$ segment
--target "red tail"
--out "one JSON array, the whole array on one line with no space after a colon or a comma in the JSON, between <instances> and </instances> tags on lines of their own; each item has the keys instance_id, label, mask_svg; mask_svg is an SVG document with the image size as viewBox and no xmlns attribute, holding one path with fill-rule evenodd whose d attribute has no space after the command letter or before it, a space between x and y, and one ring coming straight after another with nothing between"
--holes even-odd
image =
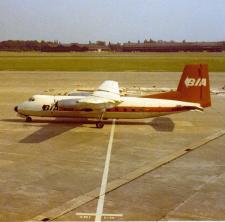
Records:
<instances>
[{"instance_id":1,"label":"red tail","mask_svg":"<svg viewBox=\"0 0 225 222\"><path fill-rule=\"evenodd\" d=\"M152 95L146 96L143 97L150 98L158 98L163 99L178 100L182 101L198 103L203 107L207 107L211 106L210 89L209 83L208 66L207 64L192 64L190 65L186 65L184 69L183 73L178 86L177 91L173 92L169 92Z\"/></svg>"}]
</instances>

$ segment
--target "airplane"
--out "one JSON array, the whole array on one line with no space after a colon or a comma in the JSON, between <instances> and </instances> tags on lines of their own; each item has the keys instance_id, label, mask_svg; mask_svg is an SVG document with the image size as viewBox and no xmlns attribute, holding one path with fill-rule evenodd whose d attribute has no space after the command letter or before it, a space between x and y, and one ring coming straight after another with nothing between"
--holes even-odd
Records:
<instances>
[{"instance_id":1,"label":"airplane","mask_svg":"<svg viewBox=\"0 0 225 222\"><path fill-rule=\"evenodd\" d=\"M179 83L176 91L164 92L151 95L147 95L140 97L136 97L120 96L119 87L118 82L110 80L104 81L93 93L84 93L80 95L72 94L65 96L39 95L34 95L26 101L16 106L14 109L19 115L21 117L25 118L27 122L31 122L32 120L31 116L46 117L60 117L96 119L96 128L103 128L104 124L103 120L108 119L138 119L155 117L192 110L203 111L203 108L211 106L210 89L209 83L208 66L207 64L190 64L185 66Z\"/></svg>"}]
</instances>

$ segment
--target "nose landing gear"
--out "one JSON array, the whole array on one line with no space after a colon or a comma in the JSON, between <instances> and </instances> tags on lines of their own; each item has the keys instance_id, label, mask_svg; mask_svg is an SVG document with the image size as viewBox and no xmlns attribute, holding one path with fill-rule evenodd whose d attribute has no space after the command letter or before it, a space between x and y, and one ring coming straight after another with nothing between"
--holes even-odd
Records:
<instances>
[{"instance_id":1,"label":"nose landing gear","mask_svg":"<svg viewBox=\"0 0 225 222\"><path fill-rule=\"evenodd\" d=\"M32 118L29 116L27 116L25 121L28 122L32 122Z\"/></svg>"}]
</instances>

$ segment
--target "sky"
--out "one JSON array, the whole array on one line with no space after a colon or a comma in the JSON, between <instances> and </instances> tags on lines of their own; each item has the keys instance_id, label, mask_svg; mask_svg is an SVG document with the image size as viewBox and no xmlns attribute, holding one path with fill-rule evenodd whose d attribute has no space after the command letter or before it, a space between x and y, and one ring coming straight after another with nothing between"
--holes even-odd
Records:
<instances>
[{"instance_id":1,"label":"sky","mask_svg":"<svg viewBox=\"0 0 225 222\"><path fill-rule=\"evenodd\" d=\"M145 39L183 41L181 40L194 41L218 41L225 40L225 0L0 0L0 41L11 39L14 40L57 40L64 43L75 42L79 42L84 43L90 41L94 42L98 40L103 40L107 42L125 42L130 41L135 42L139 40L142 41Z\"/></svg>"}]
</instances>

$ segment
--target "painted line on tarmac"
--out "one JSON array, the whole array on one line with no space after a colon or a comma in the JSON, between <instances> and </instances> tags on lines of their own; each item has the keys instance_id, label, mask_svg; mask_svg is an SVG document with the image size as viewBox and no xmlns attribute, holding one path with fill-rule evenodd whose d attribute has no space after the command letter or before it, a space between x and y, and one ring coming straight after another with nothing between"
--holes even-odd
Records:
<instances>
[{"instance_id":1,"label":"painted line on tarmac","mask_svg":"<svg viewBox=\"0 0 225 222\"><path fill-rule=\"evenodd\" d=\"M102 216L103 212L104 202L105 198L105 194L107 186L108 177L110 161L111 154L113 141L114 134L115 128L115 120L114 118L112 125L109 142L108 144L107 153L106 157L104 170L102 178L101 188L100 190L98 203L96 213L95 221L101 221Z\"/></svg>"},{"instance_id":2,"label":"painted line on tarmac","mask_svg":"<svg viewBox=\"0 0 225 222\"><path fill-rule=\"evenodd\" d=\"M123 217L123 214L107 214L103 213L102 216L102 220L107 221L114 221L116 218L116 220ZM96 217L96 213L76 213L76 216L78 216L80 220L81 219L90 221L94 221L91 219Z\"/></svg>"},{"instance_id":3,"label":"painted line on tarmac","mask_svg":"<svg viewBox=\"0 0 225 222\"><path fill-rule=\"evenodd\" d=\"M225 130L221 130L204 138L199 141L188 146L181 150L179 150L153 163L150 163L145 166L138 169L126 175L112 181L107 184L107 188L104 194L106 194L124 185L125 185L149 172L150 172L178 158L183 156L191 151L196 149L216 139L225 135ZM99 198L100 188L97 188L83 195L77 197L59 206L33 218L29 221L44 221L53 220L89 202L97 198Z\"/></svg>"}]
</instances>

